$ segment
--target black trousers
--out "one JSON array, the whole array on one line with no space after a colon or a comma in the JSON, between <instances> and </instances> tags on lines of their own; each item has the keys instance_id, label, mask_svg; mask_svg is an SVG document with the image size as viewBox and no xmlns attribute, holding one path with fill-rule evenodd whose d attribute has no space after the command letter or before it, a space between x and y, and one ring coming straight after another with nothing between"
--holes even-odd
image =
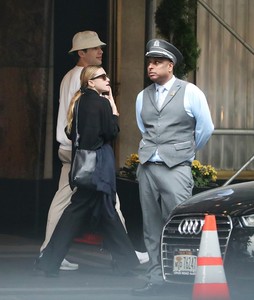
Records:
<instances>
[{"instance_id":1,"label":"black trousers","mask_svg":"<svg viewBox=\"0 0 254 300\"><path fill-rule=\"evenodd\" d=\"M104 213L105 211L102 203L102 193L90 190L86 190L78 189L73 195L71 199L71 203L64 211L46 248L43 250L43 254L40 260L40 264L44 271L53 272L57 272L70 247L73 240L80 228L81 224L85 223L90 224L91 218L95 215L98 222L98 227L103 237L104 243L106 247L111 254L120 272L125 272L132 269L139 264L134 248L116 212L115 213L113 218Z\"/></svg>"}]
</instances>

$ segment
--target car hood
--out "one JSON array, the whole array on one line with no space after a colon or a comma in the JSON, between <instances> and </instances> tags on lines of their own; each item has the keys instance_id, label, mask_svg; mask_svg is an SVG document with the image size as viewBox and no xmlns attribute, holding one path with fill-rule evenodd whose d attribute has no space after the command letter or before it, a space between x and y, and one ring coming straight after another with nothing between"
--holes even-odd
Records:
<instances>
[{"instance_id":1,"label":"car hood","mask_svg":"<svg viewBox=\"0 0 254 300\"><path fill-rule=\"evenodd\" d=\"M202 192L190 198L182 203L176 207L172 213L173 214L205 213L212 214L225 214L234 217L243 215L254 214L254 181L248 182L233 184L223 187L214 188L204 192Z\"/></svg>"}]
</instances>

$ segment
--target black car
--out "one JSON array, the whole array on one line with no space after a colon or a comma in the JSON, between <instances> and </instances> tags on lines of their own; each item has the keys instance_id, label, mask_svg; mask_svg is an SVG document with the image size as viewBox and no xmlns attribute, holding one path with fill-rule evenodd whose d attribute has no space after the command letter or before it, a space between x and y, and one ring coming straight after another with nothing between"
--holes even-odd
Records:
<instances>
[{"instance_id":1,"label":"black car","mask_svg":"<svg viewBox=\"0 0 254 300\"><path fill-rule=\"evenodd\" d=\"M215 214L219 241L227 281L232 299L253 299L254 295L254 181L241 183L233 184L226 186L212 189L195 195L175 208L169 217L162 231L161 246L161 257L163 277L166 282L183 285L187 284L193 285L197 266L197 257L201 240L202 228L204 224L205 214Z\"/></svg>"}]
</instances>

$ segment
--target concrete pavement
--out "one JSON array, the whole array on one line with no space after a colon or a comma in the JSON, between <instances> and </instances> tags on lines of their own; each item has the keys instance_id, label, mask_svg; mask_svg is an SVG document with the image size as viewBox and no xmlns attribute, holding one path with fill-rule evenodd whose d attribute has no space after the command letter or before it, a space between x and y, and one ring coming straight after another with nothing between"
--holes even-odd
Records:
<instances>
[{"instance_id":1,"label":"concrete pavement","mask_svg":"<svg viewBox=\"0 0 254 300\"><path fill-rule=\"evenodd\" d=\"M135 297L131 296L130 292L132 288L139 287L145 284L145 275L146 265L141 265L138 269L138 276L134 277L123 277L114 275L110 266L110 256L108 252L95 245L89 245L82 243L73 243L67 258L71 261L79 263L79 271L61 271L59 278L48 278L34 275L32 271L33 266L33 262L37 255L42 241L36 239L19 236L0 234L0 300L82 300L98 300L102 299L119 300L128 300L143 299L143 297ZM190 295L185 295L179 292L174 288L167 296L159 297L150 297L151 299L158 300L166 299L179 300L191 299Z\"/></svg>"}]
</instances>

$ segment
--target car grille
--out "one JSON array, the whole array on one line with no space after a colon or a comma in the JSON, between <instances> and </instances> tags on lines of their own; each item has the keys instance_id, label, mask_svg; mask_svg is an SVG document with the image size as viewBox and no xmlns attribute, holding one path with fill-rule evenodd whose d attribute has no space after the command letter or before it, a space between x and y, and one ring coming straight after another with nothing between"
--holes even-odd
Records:
<instances>
[{"instance_id":1,"label":"car grille","mask_svg":"<svg viewBox=\"0 0 254 300\"><path fill-rule=\"evenodd\" d=\"M173 273L173 268L174 254L177 249L190 249L198 253L199 248L201 239L202 229L201 231L204 221L206 215L176 215L171 218L166 224L163 229L162 233L161 246L161 255L162 269L164 280L168 282L193 282L194 278L194 275L191 276L177 275ZM221 216L216 216L217 229L218 235L222 258L225 256L226 251L228 242L232 227L232 223L229 217L219 215ZM192 233L194 232L189 233L188 230L184 233L181 234L178 229L181 222L187 219L188 220L198 220L200 230L195 230L198 232Z\"/></svg>"}]
</instances>

